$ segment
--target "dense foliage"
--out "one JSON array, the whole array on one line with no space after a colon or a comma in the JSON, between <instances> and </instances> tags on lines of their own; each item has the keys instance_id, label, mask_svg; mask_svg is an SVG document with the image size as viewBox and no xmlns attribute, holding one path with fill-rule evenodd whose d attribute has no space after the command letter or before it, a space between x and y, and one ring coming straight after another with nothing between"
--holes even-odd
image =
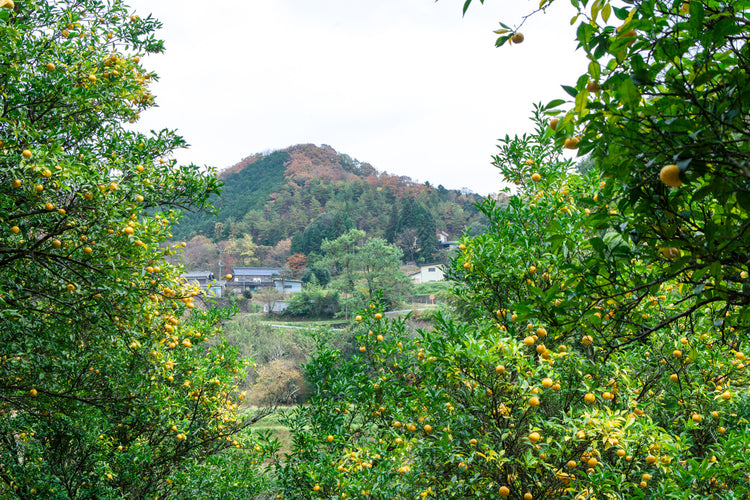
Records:
<instances>
[{"instance_id":1,"label":"dense foliage","mask_svg":"<svg viewBox=\"0 0 750 500\"><path fill-rule=\"evenodd\" d=\"M320 214L319 227L332 233L308 238L321 252L310 260L308 280L330 279L340 295L307 290L317 310L367 299L355 320L357 348L351 353L322 344L306 371L311 392L309 403L288 414L293 441L289 454L275 459L275 489L281 498L618 498L729 499L750 497L750 384L746 372L749 319L748 207L748 2L632 0L614 6L606 0L573 0L577 40L590 59L587 73L566 90L572 99L535 107L533 133L501 139L494 164L515 187L505 205L488 198L478 206L489 225L484 235L465 234L447 275L455 280L453 312L435 315L434 328L411 333L404 319L387 320L384 314L400 284L391 279L402 252L422 250L419 229L430 225L432 191L418 190L410 200L394 204L388 189L359 178L376 175L369 166L343 158L342 179L317 184L331 194L316 214L314 199L294 196L316 169L292 160L284 172L289 183L263 209L263 221L279 225L283 206L297 206L298 222L284 230L288 239ZM178 249L165 243L181 209L206 209L220 182L195 167L178 167L168 154L184 142L168 130L148 137L121 127L153 103L138 55L162 49L152 33L157 21L135 17L118 0L106 5L96 1L17 3L0 0L0 78L4 89L0 141L0 497L90 498L201 497L241 498L271 492L262 465L277 445L247 444L238 410L244 362L216 333L231 311L195 311L192 298L198 292L178 279L181 270L165 259ZM307 390L295 366L278 356L298 343L262 342L268 366L255 382L281 395ZM233 255L250 261L260 249L259 217L213 227L212 239L234 234ZM364 209L391 216L369 234L392 239L364 239ZM520 27L501 26L497 44L521 43ZM578 169L562 153L564 147L589 156Z\"/></svg>"},{"instance_id":2,"label":"dense foliage","mask_svg":"<svg viewBox=\"0 0 750 500\"><path fill-rule=\"evenodd\" d=\"M438 316L435 328L410 337L400 321L387 322L377 302L360 314L360 356L345 362L336 350L322 350L307 371L315 389L309 407L299 409L289 421L296 431L294 452L279 466L282 497L455 498L746 498L750 493L747 456L750 407L747 372L748 288L747 234L748 146L747 128L748 2L633 0L616 7L605 0L573 1L578 42L590 59L588 72L566 90L572 97L535 109L533 134L502 139L494 162L506 179L518 185L505 208L488 199L481 207L491 223L486 234L463 240L460 254L450 266L459 306L452 316ZM590 156L579 174L561 154L564 147ZM502 25L498 44L524 42L519 30Z\"/></svg>"},{"instance_id":3,"label":"dense foliage","mask_svg":"<svg viewBox=\"0 0 750 500\"><path fill-rule=\"evenodd\" d=\"M217 240L225 240L230 233L235 236L247 234L247 231L238 231L232 226L250 211L261 211L273 192L284 183L284 175L289 155L281 150L258 159L239 172L234 172L226 176L221 194L216 194L211 198L212 203L220 212L216 214L208 214L199 212L186 214L174 228L175 238L184 239L191 237L193 233L201 235ZM274 243L286 236L279 235L269 236L268 240L275 239Z\"/></svg>"},{"instance_id":4,"label":"dense foliage","mask_svg":"<svg viewBox=\"0 0 750 500\"><path fill-rule=\"evenodd\" d=\"M193 166L178 166L168 155L185 142L167 129L149 136L128 131L122 123L137 120L139 113L154 104L148 85L154 77L139 64L142 54L162 51L162 43L154 37L155 19L135 16L120 1L102 2L92 0L4 2L0 10L0 86L2 90L0 125L0 463L0 498L96 498L195 497L189 470L201 469L203 487L220 477L205 459L227 448L243 447L236 434L245 424L236 412L241 398L235 389L246 364L216 335L228 312L193 310L196 290L179 281L181 270L164 260L178 248L163 245L181 209L208 209L207 198L219 191L216 177ZM238 476L236 486L246 494L247 476ZM243 458L254 462L261 454L250 450Z\"/></svg>"}]
</instances>

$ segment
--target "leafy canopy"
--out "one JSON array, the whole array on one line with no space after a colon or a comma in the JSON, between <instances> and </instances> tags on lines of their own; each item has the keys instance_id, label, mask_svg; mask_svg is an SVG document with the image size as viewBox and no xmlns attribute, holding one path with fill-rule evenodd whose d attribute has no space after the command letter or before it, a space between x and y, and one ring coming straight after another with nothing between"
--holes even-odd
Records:
<instances>
[{"instance_id":1,"label":"leafy canopy","mask_svg":"<svg viewBox=\"0 0 750 500\"><path fill-rule=\"evenodd\" d=\"M2 90L0 124L0 406L0 498L26 498L37 493L45 498L138 498L175 495L185 499L185 471L224 449L243 446L234 435L245 425L236 412L240 397L235 388L245 369L236 352L215 335L228 312L198 310L193 303L198 291L180 281L182 270L164 260L179 249L164 244L181 210L207 210L207 199L220 188L215 176L194 166L179 166L168 155L186 143L168 129L146 136L123 126L155 103L148 84L156 77L140 65L141 55L162 51L162 42L153 36L159 22L132 14L122 2L72 1L3 2L0 12L0 83Z\"/></svg>"}]
</instances>

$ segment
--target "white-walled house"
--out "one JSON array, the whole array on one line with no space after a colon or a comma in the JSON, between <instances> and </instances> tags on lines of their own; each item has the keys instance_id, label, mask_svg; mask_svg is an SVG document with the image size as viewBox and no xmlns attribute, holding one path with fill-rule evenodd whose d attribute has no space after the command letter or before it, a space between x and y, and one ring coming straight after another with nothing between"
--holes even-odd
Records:
<instances>
[{"instance_id":1,"label":"white-walled house","mask_svg":"<svg viewBox=\"0 0 750 500\"><path fill-rule=\"evenodd\" d=\"M424 264L419 266L419 270L408 275L413 284L418 284L439 281L444 281L444 269L442 264L434 264Z\"/></svg>"},{"instance_id":2,"label":"white-walled house","mask_svg":"<svg viewBox=\"0 0 750 500\"><path fill-rule=\"evenodd\" d=\"M275 287L277 291L284 293L296 293L301 292L302 288L302 281L298 280L282 278L273 278L273 282Z\"/></svg>"}]
</instances>

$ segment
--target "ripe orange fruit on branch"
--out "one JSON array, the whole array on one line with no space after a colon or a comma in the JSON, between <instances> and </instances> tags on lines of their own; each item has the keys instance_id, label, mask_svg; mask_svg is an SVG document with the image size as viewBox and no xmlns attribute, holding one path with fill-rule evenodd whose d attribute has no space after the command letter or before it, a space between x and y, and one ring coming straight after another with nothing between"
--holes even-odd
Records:
<instances>
[{"instance_id":1,"label":"ripe orange fruit on branch","mask_svg":"<svg viewBox=\"0 0 750 500\"><path fill-rule=\"evenodd\" d=\"M581 140L577 137L572 137L570 138L566 138L564 143L564 147L567 149L577 149L580 141Z\"/></svg>"},{"instance_id":2,"label":"ripe orange fruit on branch","mask_svg":"<svg viewBox=\"0 0 750 500\"><path fill-rule=\"evenodd\" d=\"M680 170L678 166L674 164L668 164L661 168L660 174L660 178L663 183L671 187L678 187L683 184L679 176Z\"/></svg>"},{"instance_id":3,"label":"ripe orange fruit on branch","mask_svg":"<svg viewBox=\"0 0 750 500\"><path fill-rule=\"evenodd\" d=\"M533 182L539 182L541 179L542 178L540 174L539 173L535 173L533 174L532 174L531 178Z\"/></svg>"},{"instance_id":4,"label":"ripe orange fruit on branch","mask_svg":"<svg viewBox=\"0 0 750 500\"><path fill-rule=\"evenodd\" d=\"M509 488L506 486L501 486L498 491L498 492L500 496L505 498L509 496L510 492Z\"/></svg>"},{"instance_id":5,"label":"ripe orange fruit on branch","mask_svg":"<svg viewBox=\"0 0 750 500\"><path fill-rule=\"evenodd\" d=\"M559 123L559 118L554 118L550 120L549 125L550 126L552 130L556 130L557 126Z\"/></svg>"},{"instance_id":6,"label":"ripe orange fruit on branch","mask_svg":"<svg viewBox=\"0 0 750 500\"><path fill-rule=\"evenodd\" d=\"M519 33L515 33L511 38L511 41L516 44L519 44L523 42L524 40L524 36L522 33L518 32Z\"/></svg>"},{"instance_id":7,"label":"ripe orange fruit on branch","mask_svg":"<svg viewBox=\"0 0 750 500\"><path fill-rule=\"evenodd\" d=\"M594 93L599 92L601 88L599 83L595 81L592 81L587 84L586 88L589 92Z\"/></svg>"}]
</instances>

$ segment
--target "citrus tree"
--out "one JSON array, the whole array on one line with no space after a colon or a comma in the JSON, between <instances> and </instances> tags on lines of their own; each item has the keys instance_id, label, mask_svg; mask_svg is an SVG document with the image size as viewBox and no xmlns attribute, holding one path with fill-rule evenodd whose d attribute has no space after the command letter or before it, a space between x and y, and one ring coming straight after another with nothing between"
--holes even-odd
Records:
<instances>
[{"instance_id":1,"label":"citrus tree","mask_svg":"<svg viewBox=\"0 0 750 500\"><path fill-rule=\"evenodd\" d=\"M159 22L134 15L121 1L57 1L15 2L4 0L0 4L0 79L2 90L0 122L0 443L0 496L59 498L140 498L175 494L187 498L185 471L225 449L244 446L237 434L245 424L237 413L240 396L235 389L246 365L216 334L229 312L197 310L192 299L200 292L180 281L182 270L164 260L179 249L165 244L181 210L208 209L207 198L220 187L215 175L192 166L178 166L168 155L186 143L168 129L148 136L130 131L123 124L134 121L154 102L148 84L156 77L141 66L140 56L162 50L162 42L153 36ZM233 479L242 490L251 485L243 475ZM243 456L251 460L263 453L252 447Z\"/></svg>"},{"instance_id":2,"label":"citrus tree","mask_svg":"<svg viewBox=\"0 0 750 500\"><path fill-rule=\"evenodd\" d=\"M579 175L553 142L555 132L544 114L550 109L538 107L535 113L536 130L528 136L502 139L495 163L508 180L518 185L505 207L489 199L481 206L491 223L487 234L464 240L450 270L460 308L451 317L438 316L433 330L409 334L403 321L386 322L377 302L358 316L360 351L356 358L344 361L336 351L324 350L307 369L314 389L309 408L301 408L289 418L295 433L295 451L279 466L282 494L289 497L458 498L600 498L741 498L748 493L747 465L748 383L744 375L744 354L737 348L738 330L723 329L724 308L699 305L692 288L668 273L673 261L623 237L616 227L601 220L618 217L617 207L602 198L608 187L595 167Z\"/></svg>"},{"instance_id":3,"label":"citrus tree","mask_svg":"<svg viewBox=\"0 0 750 500\"><path fill-rule=\"evenodd\" d=\"M588 71L573 85L563 87L570 97L536 108L534 133L501 141L495 164L516 187L506 207L488 199L481 207L491 223L486 235L464 239L451 268L459 307L452 317L438 317L434 330L409 337L400 323L386 324L376 308L362 313L361 356L336 369L336 353L323 352L310 370L317 389L311 409L297 412L298 447L282 469L284 493L294 495L450 498L742 498L748 495L748 385L743 348L747 342L747 115L747 3L710 1L669 2L650 0L621 3L572 1L576 37L589 58ZM523 43L522 27L529 15L516 28L502 24L496 45ZM589 155L579 174L559 156L563 148Z\"/></svg>"},{"instance_id":4,"label":"citrus tree","mask_svg":"<svg viewBox=\"0 0 750 500\"><path fill-rule=\"evenodd\" d=\"M315 492L380 495L384 484L390 496L553 498L741 498L748 495L747 457L748 385L743 347L747 346L747 120L748 2L691 1L687 2L635 1L621 3L573 1L577 40L590 59L588 70L574 85L564 87L571 99L555 101L537 111L535 134L502 140L494 163L518 188L505 208L488 201L482 207L492 224L486 235L464 241L452 273L462 305L458 318L439 320L434 331L410 341L368 313L368 334L361 337L363 358L347 366L348 378L329 373L319 381L327 418L315 420L307 439L329 441L319 466L293 486ZM563 148L589 155L585 172L577 176L553 154ZM520 29L502 25L497 44L524 42Z\"/></svg>"}]
</instances>

